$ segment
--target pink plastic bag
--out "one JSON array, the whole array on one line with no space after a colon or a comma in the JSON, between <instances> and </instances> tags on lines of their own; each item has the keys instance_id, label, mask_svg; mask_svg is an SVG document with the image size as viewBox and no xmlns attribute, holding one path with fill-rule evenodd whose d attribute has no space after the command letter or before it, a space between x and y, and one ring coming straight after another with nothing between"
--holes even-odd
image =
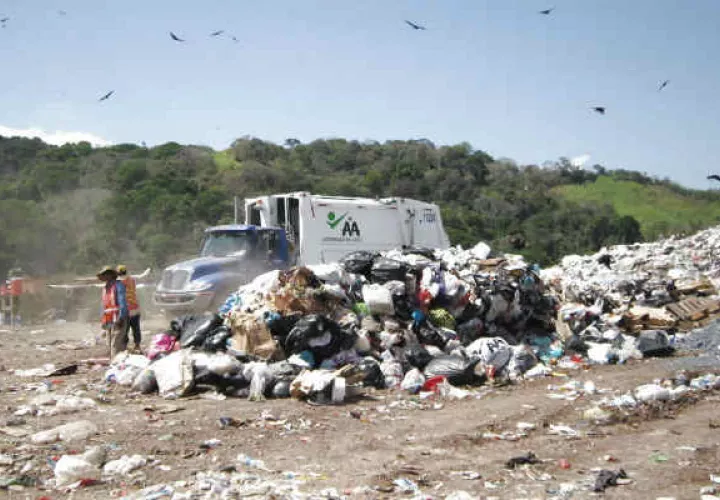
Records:
<instances>
[{"instance_id":1,"label":"pink plastic bag","mask_svg":"<svg viewBox=\"0 0 720 500\"><path fill-rule=\"evenodd\" d=\"M161 354L166 354L178 350L179 344L176 338L166 333L161 333L153 336L150 347L146 356L151 360L153 360Z\"/></svg>"}]
</instances>

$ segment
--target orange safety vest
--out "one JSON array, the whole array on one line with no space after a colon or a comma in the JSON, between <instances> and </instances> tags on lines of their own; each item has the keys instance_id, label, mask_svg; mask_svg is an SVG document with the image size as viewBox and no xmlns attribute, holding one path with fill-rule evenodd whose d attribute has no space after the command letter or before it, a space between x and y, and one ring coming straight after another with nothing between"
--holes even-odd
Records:
<instances>
[{"instance_id":1,"label":"orange safety vest","mask_svg":"<svg viewBox=\"0 0 720 500\"><path fill-rule=\"evenodd\" d=\"M128 309L130 313L139 310L139 305L137 300L136 283L134 279L130 276L126 276L123 280L123 282L126 288L126 298Z\"/></svg>"},{"instance_id":2,"label":"orange safety vest","mask_svg":"<svg viewBox=\"0 0 720 500\"><path fill-rule=\"evenodd\" d=\"M111 324L117 321L120 309L119 309L116 298L116 287L114 283L112 285L103 287L102 296L103 315L102 320L103 325Z\"/></svg>"}]
</instances>

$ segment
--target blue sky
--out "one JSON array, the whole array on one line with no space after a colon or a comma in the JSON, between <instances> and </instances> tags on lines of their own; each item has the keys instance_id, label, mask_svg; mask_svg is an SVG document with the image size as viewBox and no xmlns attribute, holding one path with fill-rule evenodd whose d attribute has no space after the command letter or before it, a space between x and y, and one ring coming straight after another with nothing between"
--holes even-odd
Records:
<instances>
[{"instance_id":1,"label":"blue sky","mask_svg":"<svg viewBox=\"0 0 720 500\"><path fill-rule=\"evenodd\" d=\"M171 140L227 148L234 138L250 135L278 142L291 136L306 141L321 137L377 140L427 138L438 144L466 142L493 155L535 165L562 157L592 156L589 163L642 171L699 188L716 187L704 178L720 169L714 162L720 155L720 63L718 59L720 0L361 0L254 1L238 0L126 0L119 2L88 0L43 1L7 0L0 4L0 17L11 17L0 33L0 58L3 70L0 79L0 133L33 129L91 134L112 142L161 143ZM413 31L403 23L406 18L424 25L428 31ZM96 99L111 89L116 95L101 104ZM603 117L589 109L597 104L608 108ZM171 30L188 41L174 43L167 34ZM555 6L551 16L538 15L538 10ZM672 80L663 92L656 91L659 82ZM210 38L210 31L226 30L222 37Z\"/></svg>"}]
</instances>

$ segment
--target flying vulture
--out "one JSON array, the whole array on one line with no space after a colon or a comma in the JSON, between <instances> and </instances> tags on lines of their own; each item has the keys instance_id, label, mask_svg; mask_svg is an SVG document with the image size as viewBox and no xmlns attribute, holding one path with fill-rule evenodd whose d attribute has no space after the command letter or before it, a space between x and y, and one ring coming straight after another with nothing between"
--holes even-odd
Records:
<instances>
[{"instance_id":1,"label":"flying vulture","mask_svg":"<svg viewBox=\"0 0 720 500\"><path fill-rule=\"evenodd\" d=\"M549 15L553 12L554 8L554 7L551 8L539 11L539 14L545 15Z\"/></svg>"},{"instance_id":2,"label":"flying vulture","mask_svg":"<svg viewBox=\"0 0 720 500\"><path fill-rule=\"evenodd\" d=\"M217 30L219 31L215 31L210 34L211 37L216 37L224 33L224 30Z\"/></svg>"},{"instance_id":3,"label":"flying vulture","mask_svg":"<svg viewBox=\"0 0 720 500\"><path fill-rule=\"evenodd\" d=\"M100 98L99 101L104 101L108 99L114 94L114 90L111 90Z\"/></svg>"},{"instance_id":4,"label":"flying vulture","mask_svg":"<svg viewBox=\"0 0 720 500\"><path fill-rule=\"evenodd\" d=\"M709 180L713 180L720 181L720 175L714 174L707 176L708 181Z\"/></svg>"},{"instance_id":5,"label":"flying vulture","mask_svg":"<svg viewBox=\"0 0 720 500\"><path fill-rule=\"evenodd\" d=\"M604 115L606 111L606 108L604 107L599 106L597 107L592 107L593 111L602 115Z\"/></svg>"},{"instance_id":6,"label":"flying vulture","mask_svg":"<svg viewBox=\"0 0 720 500\"><path fill-rule=\"evenodd\" d=\"M658 91L662 91L670 82L669 80L664 80L660 85L658 89Z\"/></svg>"},{"instance_id":7,"label":"flying vulture","mask_svg":"<svg viewBox=\"0 0 720 500\"><path fill-rule=\"evenodd\" d=\"M425 30L427 29L423 26L417 24L408 20L405 20L405 23L415 30Z\"/></svg>"},{"instance_id":8,"label":"flying vulture","mask_svg":"<svg viewBox=\"0 0 720 500\"><path fill-rule=\"evenodd\" d=\"M184 42L185 40L180 38L172 32L170 32L170 37L175 41L180 42Z\"/></svg>"}]
</instances>

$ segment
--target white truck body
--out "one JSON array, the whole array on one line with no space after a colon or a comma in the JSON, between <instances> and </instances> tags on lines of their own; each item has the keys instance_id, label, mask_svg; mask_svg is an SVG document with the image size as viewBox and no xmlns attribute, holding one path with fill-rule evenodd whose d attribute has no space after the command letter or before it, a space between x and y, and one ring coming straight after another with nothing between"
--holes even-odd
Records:
<instances>
[{"instance_id":1,"label":"white truck body","mask_svg":"<svg viewBox=\"0 0 720 500\"><path fill-rule=\"evenodd\" d=\"M306 192L297 192L245 199L246 224L264 227L272 226L285 228L289 240L295 248L296 264L303 265L334 262L352 251L383 251L406 246L415 246L444 249L449 247L449 240L444 229L439 207L435 204L403 198L376 199L314 195Z\"/></svg>"}]
</instances>

